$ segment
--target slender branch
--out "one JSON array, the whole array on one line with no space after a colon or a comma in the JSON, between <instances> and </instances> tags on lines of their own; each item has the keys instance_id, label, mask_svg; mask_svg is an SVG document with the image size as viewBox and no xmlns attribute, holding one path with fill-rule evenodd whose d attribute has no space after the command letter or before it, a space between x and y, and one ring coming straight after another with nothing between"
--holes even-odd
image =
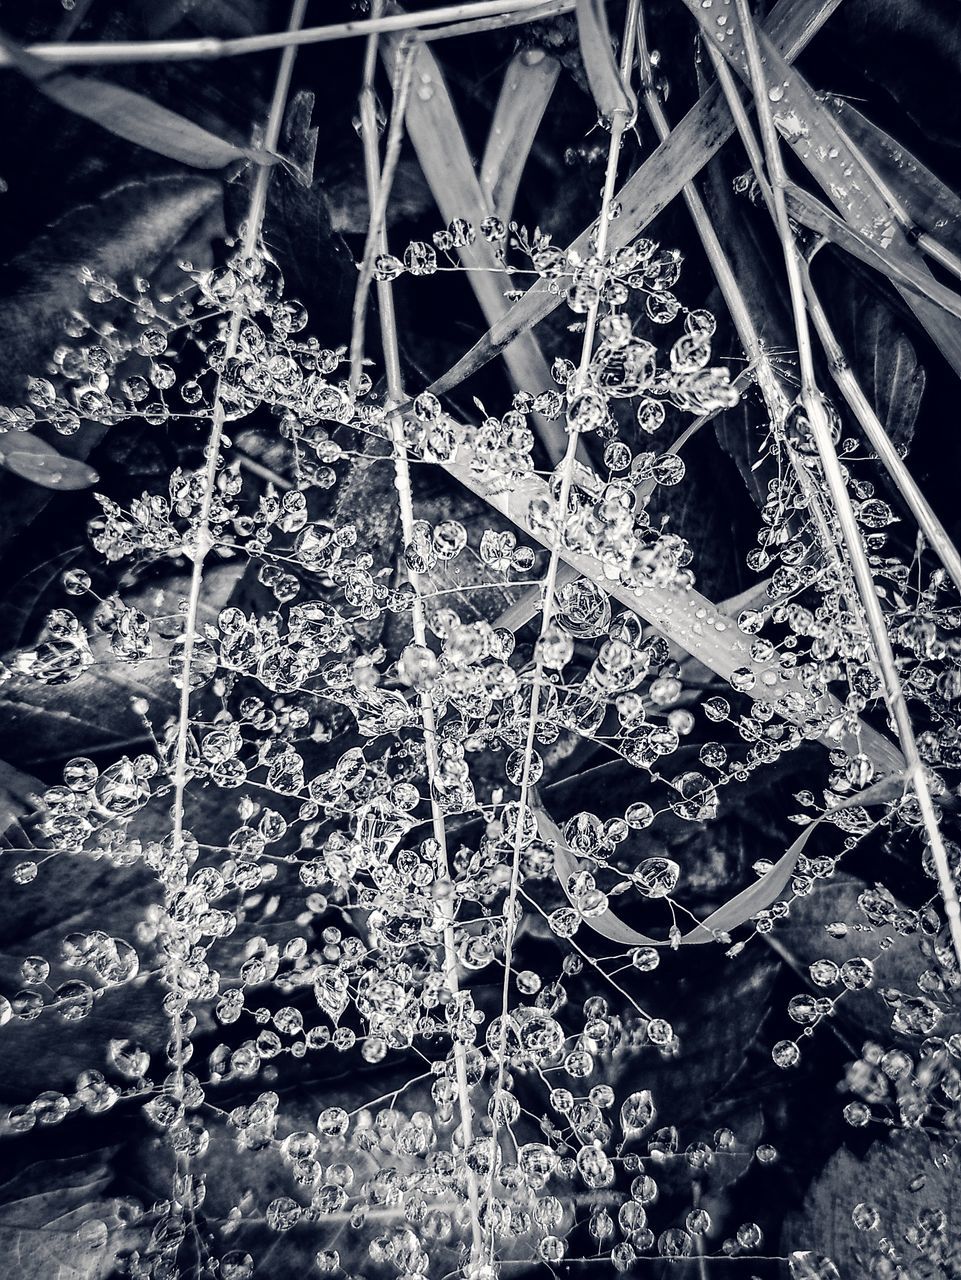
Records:
<instances>
[{"instance_id":1,"label":"slender branch","mask_svg":"<svg viewBox=\"0 0 961 1280\"><path fill-rule=\"evenodd\" d=\"M512 19L518 24L572 11L576 5L573 0L471 0L426 11L394 14L309 28L222 40L213 38L134 42L58 43L39 43L28 46L26 51L34 57L63 66L218 60L387 32L399 32L444 24L463 24L490 17ZM0 48L0 68L14 65L8 53ZM462 34L458 28L447 34Z\"/></svg>"},{"instance_id":2,"label":"slender branch","mask_svg":"<svg viewBox=\"0 0 961 1280\"><path fill-rule=\"evenodd\" d=\"M377 280L376 285L386 379L395 474L404 544L410 546L414 537L414 508L403 420L395 407L405 401L391 281ZM376 32L368 37L360 104L361 134L363 143L369 207L381 215L371 226L371 239L375 252L387 251L383 212L379 199L383 179L378 152L374 84L379 39ZM452 890L445 818L435 787L440 771L437 750L437 729L434 708L429 691L420 690L418 700L425 746L433 836L437 846L437 884ZM437 896L437 909L442 931L446 985L456 1001L459 992L453 892ZM465 1044L452 1034L455 1074L464 1150L473 1142L473 1117L467 1073ZM409 570L409 578L414 594L411 616L414 642L422 648L427 648L427 628L423 584L419 573ZM473 1259L479 1258L482 1248L479 1189L475 1173L465 1165L471 1225ZM403 107L395 115L403 121Z\"/></svg>"},{"instance_id":3,"label":"slender branch","mask_svg":"<svg viewBox=\"0 0 961 1280\"><path fill-rule=\"evenodd\" d=\"M935 865L955 953L961 965L961 908L923 764L920 756L884 616L841 464L836 452L822 396L817 390L800 258L790 225L785 197L787 178L771 109L761 55L748 0L735 0L759 122L772 192L776 223L783 251L798 344L802 400L841 530L882 677L886 703L896 726L906 761L906 775L915 791Z\"/></svg>"}]
</instances>

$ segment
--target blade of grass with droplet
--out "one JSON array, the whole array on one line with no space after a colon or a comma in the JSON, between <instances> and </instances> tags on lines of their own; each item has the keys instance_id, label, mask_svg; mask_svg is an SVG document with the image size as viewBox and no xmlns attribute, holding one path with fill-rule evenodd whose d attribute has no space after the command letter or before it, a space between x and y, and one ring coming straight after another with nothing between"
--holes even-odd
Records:
<instances>
[{"instance_id":1,"label":"blade of grass with droplet","mask_svg":"<svg viewBox=\"0 0 961 1280\"><path fill-rule=\"evenodd\" d=\"M775 903L789 884L804 848L821 823L838 810L882 803L894 798L902 788L900 777L889 777L853 796L848 797L809 824L787 850L759 880L740 892L681 937L676 945L696 945L719 941L718 935L726 935ZM554 846L554 869L565 895L576 910L576 902L568 887L568 878L579 870L577 858L566 843L562 833L538 797L534 797L531 807L534 813L540 838ZM608 907L597 916L581 916L584 924L605 938L625 946L671 946L670 940L657 939L633 929Z\"/></svg>"},{"instance_id":2,"label":"blade of grass with droplet","mask_svg":"<svg viewBox=\"0 0 961 1280\"><path fill-rule=\"evenodd\" d=\"M777 653L766 663L758 663L752 656L749 638L743 635L734 622L694 588L650 584L626 586L594 555L562 549L561 556L571 567L649 623L654 629L729 683L734 673L744 670L754 681L745 691L752 698L776 703L788 696L805 698L807 694L796 677L781 670ZM535 500L550 501L547 483L533 473L513 479L509 488L474 461L470 444L462 441L455 459L441 464L447 472L543 546L551 546L551 534L531 521L530 510ZM883 736L862 722L856 735L846 732L840 723L841 707L830 697L821 704L822 714L831 721L832 733L825 738L830 745L853 754L864 752L883 776L899 770L903 763L899 751ZM791 719L791 706L784 706L784 714Z\"/></svg>"},{"instance_id":3,"label":"blade of grass with droplet","mask_svg":"<svg viewBox=\"0 0 961 1280\"><path fill-rule=\"evenodd\" d=\"M553 93L560 70L559 61L540 50L527 49L516 55L506 69L480 169L480 185L491 211L505 223L510 221L521 178L542 119Z\"/></svg>"},{"instance_id":4,"label":"blade of grass with droplet","mask_svg":"<svg viewBox=\"0 0 961 1280\"><path fill-rule=\"evenodd\" d=\"M542 595L539 583L525 592L496 619L493 625L515 632L540 612ZM695 433L716 417L720 410L714 410L702 415L689 424L667 452L678 454ZM656 486L654 480L648 479L638 483L634 490L638 506L644 506ZM575 580L579 576L569 565L563 564L558 569L556 585L557 590ZM754 379L753 369L744 370L731 384L740 391L747 387ZM578 484L584 479L589 492L600 494L602 486L601 478L593 475L579 477Z\"/></svg>"},{"instance_id":5,"label":"blade of grass with droplet","mask_svg":"<svg viewBox=\"0 0 961 1280\"><path fill-rule=\"evenodd\" d=\"M815 232L886 277L896 286L915 311L918 306L928 301L953 318L961 319L961 295L943 285L931 275L921 261L912 257L891 258L862 233L848 224L814 196L790 183L785 191L789 213L795 221Z\"/></svg>"},{"instance_id":6,"label":"blade of grass with droplet","mask_svg":"<svg viewBox=\"0 0 961 1280\"><path fill-rule=\"evenodd\" d=\"M917 225L961 252L961 199L905 147L842 98L827 98L827 102L847 135L867 158L878 173L897 193L899 198Z\"/></svg>"},{"instance_id":7,"label":"blade of grass with droplet","mask_svg":"<svg viewBox=\"0 0 961 1280\"><path fill-rule=\"evenodd\" d=\"M610 122L618 112L632 118L636 112L636 100L622 80L607 20L605 0L576 0L575 10L580 50L589 85L601 119Z\"/></svg>"},{"instance_id":8,"label":"blade of grass with droplet","mask_svg":"<svg viewBox=\"0 0 961 1280\"><path fill-rule=\"evenodd\" d=\"M39 91L62 107L91 121L124 139L195 168L216 169L239 160L251 160L263 164L273 164L277 158L265 151L238 146L142 95L119 85L93 77L79 76L62 71L30 54L0 34L0 44L16 67Z\"/></svg>"},{"instance_id":9,"label":"blade of grass with droplet","mask_svg":"<svg viewBox=\"0 0 961 1280\"><path fill-rule=\"evenodd\" d=\"M609 241L612 249L632 241L654 217L669 205L735 131L718 85L712 86L617 193L621 214L610 226ZM526 292L454 366L432 384L431 389L440 395L450 391L503 351L518 335L529 331L562 303L562 296L548 292L541 281ZM766 28L788 62L795 58L836 9L841 0L780 0L768 17ZM586 254L593 225L583 231L570 247Z\"/></svg>"},{"instance_id":10,"label":"blade of grass with droplet","mask_svg":"<svg viewBox=\"0 0 961 1280\"><path fill-rule=\"evenodd\" d=\"M946 291L958 301L949 305L940 285L919 289L919 280L931 276L921 254L908 239L836 118L797 69L790 66L763 30L757 34L764 64L764 79L776 123L782 136L859 238L873 243L878 251L877 267L883 262L892 281L953 368L961 375L961 323L957 313L961 298ZM736 16L730 6L704 9L699 0L683 0L707 38L742 78L749 82L746 54ZM904 272L914 276L914 287L904 287Z\"/></svg>"},{"instance_id":11,"label":"blade of grass with droplet","mask_svg":"<svg viewBox=\"0 0 961 1280\"><path fill-rule=\"evenodd\" d=\"M420 44L413 58L413 91L409 96L405 118L408 133L430 189L444 218L449 222L461 217L475 222L490 212L440 65L428 46ZM506 275L492 245L480 235L470 244L457 249L478 303L489 326L498 323L510 309L504 294ZM554 385L546 362L534 337L528 333L518 335L502 352L514 386L536 394ZM536 416L536 424L544 444L554 462L563 457L566 447L566 433L562 424ZM392 66L401 40L388 42Z\"/></svg>"}]
</instances>

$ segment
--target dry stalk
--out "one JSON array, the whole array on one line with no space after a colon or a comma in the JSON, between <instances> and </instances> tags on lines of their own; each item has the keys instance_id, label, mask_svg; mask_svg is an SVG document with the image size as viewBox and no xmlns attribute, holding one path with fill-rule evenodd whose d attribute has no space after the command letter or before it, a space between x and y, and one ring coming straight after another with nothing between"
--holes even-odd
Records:
<instances>
[{"instance_id":1,"label":"dry stalk","mask_svg":"<svg viewBox=\"0 0 961 1280\"><path fill-rule=\"evenodd\" d=\"M444 35L472 34L481 19L503 19L498 25L519 24L574 10L574 0L468 0L462 3L409 13L400 13L321 26L231 39L204 38L158 41L108 41L92 43L39 43L28 46L26 51L35 57L60 66L123 64L180 61L211 61L390 32L400 32L445 24L454 24ZM7 51L0 49L0 68L14 65Z\"/></svg>"},{"instance_id":2,"label":"dry stalk","mask_svg":"<svg viewBox=\"0 0 961 1280\"><path fill-rule=\"evenodd\" d=\"M175 737L173 767L172 842L174 859L182 853L184 838L184 811L190 722L191 676L196 649L197 629L205 563L212 545L210 522L226 414L221 378L218 378L212 405L211 427L206 447L203 494L197 519L192 557L192 567L184 623L184 646L180 673L181 687ZM279 140L284 111L289 91L296 47L290 43L282 53L261 146L266 150L275 150ZM257 166L243 233L243 254L245 258L254 257L260 240L271 169L267 166ZM172 1095L182 1105L184 1093L184 1074L182 1058L183 1028L179 1012L171 1014L171 1037L174 1048ZM228 362L236 353L244 311L242 297L232 304L225 355ZM289 28L292 34L302 25L308 0L293 0ZM168 980L173 991L178 991L180 973L175 960L171 957L171 970ZM179 1166L185 1157L178 1157Z\"/></svg>"}]
</instances>

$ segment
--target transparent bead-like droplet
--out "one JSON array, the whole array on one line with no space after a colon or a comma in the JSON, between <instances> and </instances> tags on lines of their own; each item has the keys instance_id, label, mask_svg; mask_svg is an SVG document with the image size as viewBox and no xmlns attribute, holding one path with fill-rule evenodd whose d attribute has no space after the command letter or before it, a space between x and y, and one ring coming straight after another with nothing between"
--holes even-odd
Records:
<instances>
[{"instance_id":1,"label":"transparent bead-like droplet","mask_svg":"<svg viewBox=\"0 0 961 1280\"><path fill-rule=\"evenodd\" d=\"M651 1092L646 1089L641 1091L631 1093L623 1102L620 1111L620 1124L626 1136L636 1136L646 1131L655 1120L657 1112Z\"/></svg>"},{"instance_id":2,"label":"transparent bead-like droplet","mask_svg":"<svg viewBox=\"0 0 961 1280\"><path fill-rule=\"evenodd\" d=\"M682 1258L691 1256L693 1249L693 1241L689 1232L681 1228L671 1228L661 1233L657 1241L657 1249L660 1256L667 1258Z\"/></svg>"},{"instance_id":3,"label":"transparent bead-like droplet","mask_svg":"<svg viewBox=\"0 0 961 1280\"><path fill-rule=\"evenodd\" d=\"M792 1280L841 1280L841 1275L833 1261L829 1258L810 1251L797 1251L790 1255L788 1261L789 1273Z\"/></svg>"},{"instance_id":4,"label":"transparent bead-like droplet","mask_svg":"<svg viewBox=\"0 0 961 1280\"><path fill-rule=\"evenodd\" d=\"M688 771L674 778L672 785L677 795L670 800L671 810L680 817L690 821L705 821L715 817L718 809L718 797L713 783L704 775L695 771Z\"/></svg>"},{"instance_id":5,"label":"transparent bead-like droplet","mask_svg":"<svg viewBox=\"0 0 961 1280\"><path fill-rule=\"evenodd\" d=\"M643 860L632 874L631 878L638 891L646 897L654 899L666 897L674 891L680 875L680 866L670 858L654 857Z\"/></svg>"}]
</instances>

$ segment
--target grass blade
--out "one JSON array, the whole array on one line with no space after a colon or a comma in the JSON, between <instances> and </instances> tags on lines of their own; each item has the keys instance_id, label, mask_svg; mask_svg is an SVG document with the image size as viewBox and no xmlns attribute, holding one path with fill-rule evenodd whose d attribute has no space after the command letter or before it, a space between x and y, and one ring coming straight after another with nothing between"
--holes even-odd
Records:
<instances>
[{"instance_id":1,"label":"grass blade","mask_svg":"<svg viewBox=\"0 0 961 1280\"><path fill-rule=\"evenodd\" d=\"M477 220L490 212L439 63L426 45L420 44L413 58L413 77L420 90L410 95L405 115L407 130L422 169L442 215L448 222L465 217ZM457 249L479 305L489 326L500 322L510 309L504 295L504 271L493 247L480 235L473 243ZM503 355L514 386L537 393L554 385L548 366L532 334L523 333L504 346ZM564 455L567 437L562 424L537 417L541 438L555 463ZM392 67L401 42L396 39L389 42Z\"/></svg>"},{"instance_id":2,"label":"grass blade","mask_svg":"<svg viewBox=\"0 0 961 1280\"><path fill-rule=\"evenodd\" d=\"M514 57L506 70L480 169L480 184L489 209L506 223L511 219L520 180L538 129L554 90L560 70L559 61L540 50L525 50Z\"/></svg>"},{"instance_id":3,"label":"grass blade","mask_svg":"<svg viewBox=\"0 0 961 1280\"><path fill-rule=\"evenodd\" d=\"M575 9L579 43L587 79L601 119L610 122L618 112L632 119L636 112L636 101L633 94L623 82L614 52L608 25L604 0L577 0Z\"/></svg>"},{"instance_id":4,"label":"grass blade","mask_svg":"<svg viewBox=\"0 0 961 1280\"><path fill-rule=\"evenodd\" d=\"M961 333L956 296L936 283L922 287L921 281L933 280L919 251L912 246L854 147L832 113L796 69L791 68L766 33L758 31L765 91L775 122L784 139L859 238L844 245L849 251L867 241L874 244L888 266L887 274L956 372L961 376ZM742 29L731 12L720 26L712 9L704 10L698 0L683 0L706 36L740 76L750 82ZM806 197L801 204L808 210Z\"/></svg>"},{"instance_id":5,"label":"grass blade","mask_svg":"<svg viewBox=\"0 0 961 1280\"><path fill-rule=\"evenodd\" d=\"M928 300L953 317L961 319L961 296L937 281L918 260L911 256L900 258L892 256L845 222L809 193L792 184L787 184L785 194L789 212L793 219L876 270L893 282L915 311L918 304Z\"/></svg>"},{"instance_id":6,"label":"grass blade","mask_svg":"<svg viewBox=\"0 0 961 1280\"><path fill-rule=\"evenodd\" d=\"M780 701L789 695L802 696L800 684L780 670L777 653L768 663L757 663L751 656L749 638L742 635L733 619L720 612L712 601L694 589L649 585L631 587L607 576L604 564L595 556L561 548L562 558L580 575L590 579L617 601L647 621L654 629L724 680L730 681L733 671L747 667L756 680L749 696L782 705L786 718L795 719L798 713ZM551 546L550 534L530 522L531 502L549 497L548 484L535 474L515 479L510 488L474 463L470 446L466 441L459 446L456 459L442 464L447 472L543 546ZM856 736L845 733L839 722L840 707L833 699L823 702L818 711L833 725L823 738L830 746L855 754L863 750L883 776L897 771L904 765L899 752L886 738L864 723Z\"/></svg>"},{"instance_id":7,"label":"grass blade","mask_svg":"<svg viewBox=\"0 0 961 1280\"><path fill-rule=\"evenodd\" d=\"M845 132L883 180L896 191L901 202L916 225L961 251L961 199L904 147L845 100L829 97L828 103Z\"/></svg>"},{"instance_id":8,"label":"grass blade","mask_svg":"<svg viewBox=\"0 0 961 1280\"><path fill-rule=\"evenodd\" d=\"M541 610L542 592L540 584L528 589L511 604L495 621L494 627L503 627L515 632L535 617ZM714 419L720 411L710 411L696 419L685 429L667 452L676 454L680 452L689 439L703 426ZM634 491L640 507L647 502L655 486L653 480L644 480L637 484ZM579 576L569 565L563 564L558 569L556 585L557 590L575 580ZM600 479L593 472L579 474L578 481L590 492L599 494L601 487ZM739 390L746 388L754 379L753 371L747 369L732 384Z\"/></svg>"},{"instance_id":9,"label":"grass blade","mask_svg":"<svg viewBox=\"0 0 961 1280\"><path fill-rule=\"evenodd\" d=\"M846 799L811 822L763 877L737 894L680 938L677 945L695 945L720 941L718 936L727 934L776 902L789 884L798 861L808 842L821 823L838 810L884 802L895 798L901 788L900 777L885 779L864 791ZM567 887L569 877L579 869L577 858L566 843L560 830L539 800L532 806L541 839L554 846L554 869L561 886L572 905L577 906ZM612 909L608 908L598 915L582 918L583 923L608 940L627 946L670 946L670 941L654 938L631 928Z\"/></svg>"},{"instance_id":10,"label":"grass blade","mask_svg":"<svg viewBox=\"0 0 961 1280\"><path fill-rule=\"evenodd\" d=\"M99 125L115 135L167 157L196 168L217 169L239 160L252 160L260 164L273 164L277 158L263 150L241 147L216 135L186 118L125 87L92 77L79 76L57 69L26 52L1 35L0 44L16 67L39 91L62 107Z\"/></svg>"},{"instance_id":11,"label":"grass blade","mask_svg":"<svg viewBox=\"0 0 961 1280\"><path fill-rule=\"evenodd\" d=\"M63 455L41 437L34 434L8 434L0 439L0 465L17 475L45 488L53 490L78 490L90 487L99 480L97 472L85 462Z\"/></svg>"}]
</instances>

